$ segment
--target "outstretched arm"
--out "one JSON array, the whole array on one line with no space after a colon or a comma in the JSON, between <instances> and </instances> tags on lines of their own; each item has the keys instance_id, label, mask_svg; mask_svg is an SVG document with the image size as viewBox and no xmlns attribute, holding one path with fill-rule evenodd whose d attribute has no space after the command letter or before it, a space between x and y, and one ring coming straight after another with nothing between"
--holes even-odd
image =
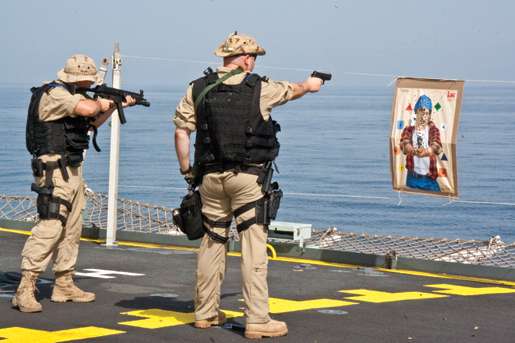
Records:
<instances>
[{"instance_id":1,"label":"outstretched arm","mask_svg":"<svg viewBox=\"0 0 515 343\"><path fill-rule=\"evenodd\" d=\"M296 99L301 97L305 95L307 93L311 93L318 92L320 89L323 82L322 79L315 77L308 77L306 80L301 83L293 83L293 94L292 99Z\"/></svg>"}]
</instances>

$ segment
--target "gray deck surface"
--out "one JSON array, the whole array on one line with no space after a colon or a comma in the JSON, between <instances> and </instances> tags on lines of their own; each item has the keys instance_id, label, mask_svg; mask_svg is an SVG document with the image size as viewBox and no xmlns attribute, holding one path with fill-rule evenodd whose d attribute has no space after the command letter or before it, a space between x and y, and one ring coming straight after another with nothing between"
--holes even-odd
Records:
<instances>
[{"instance_id":1,"label":"gray deck surface","mask_svg":"<svg viewBox=\"0 0 515 343\"><path fill-rule=\"evenodd\" d=\"M369 302L370 298L358 300L343 299L357 295L338 291L362 289L386 292L422 292L435 295L438 290L424 285L447 284L478 288L491 287L493 293L515 291L513 285L496 285L451 279L387 273L369 268L340 268L327 266L269 261L269 288L271 297L297 301L319 299L353 301L354 305L317 309L319 302L304 310L272 314L275 319L286 321L289 328L289 336L264 341L294 342L515 342L515 293L465 296L457 295L433 299L402 300L378 303ZM51 286L52 272L42 274L43 282L39 282L39 297L45 312L34 314L25 314L10 308L10 298L17 282L21 252L26 236L0 231L0 343L6 332L12 335L14 327L43 331L34 331L30 339L12 338L4 342L39 342L48 331L48 342L74 341L73 334L67 338L58 334L62 331L92 326L126 332L82 341L101 342L243 342L244 317L232 318L226 328L196 329L190 324L167 326L166 321L173 317L171 312L162 312L165 327L152 329L120 324L124 322L145 319L121 313L149 309L158 309L177 312L192 312L196 257L194 252L163 249L151 249L140 247L118 247L111 250L92 242L82 242L77 271L84 272L88 268L145 274L140 276L116 275L109 279L86 276L76 276L76 283L83 289L96 292L97 301L87 304L58 304L50 302ZM240 257L229 257L226 276L222 291L222 306L224 310L241 311L242 301L239 265ZM281 312L292 310L288 305L280 307ZM101 332L95 328L87 332Z\"/></svg>"}]
</instances>

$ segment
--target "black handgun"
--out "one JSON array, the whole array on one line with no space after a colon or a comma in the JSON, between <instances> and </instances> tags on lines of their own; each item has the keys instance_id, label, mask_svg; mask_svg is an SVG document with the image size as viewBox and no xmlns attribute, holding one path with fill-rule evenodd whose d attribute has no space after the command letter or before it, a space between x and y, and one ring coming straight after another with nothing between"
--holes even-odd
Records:
<instances>
[{"instance_id":1,"label":"black handgun","mask_svg":"<svg viewBox=\"0 0 515 343\"><path fill-rule=\"evenodd\" d=\"M313 74L312 72L311 77L314 77L319 78L323 80L323 83L325 83L325 81L328 81L332 79L332 74L328 73L324 73L316 71L313 71Z\"/></svg>"},{"instance_id":2,"label":"black handgun","mask_svg":"<svg viewBox=\"0 0 515 343\"><path fill-rule=\"evenodd\" d=\"M80 92L90 92L95 94L94 98L100 97L111 100L115 103L117 108L120 121L121 124L126 124L126 119L124 113L122 102L125 101L125 96L130 96L136 100L136 105L141 105L146 107L150 107L150 103L144 97L144 91L142 90L138 93L120 89L113 88L104 84L91 88L78 88L77 91Z\"/></svg>"},{"instance_id":3,"label":"black handgun","mask_svg":"<svg viewBox=\"0 0 515 343\"><path fill-rule=\"evenodd\" d=\"M269 161L265 164L263 173L258 176L258 178L257 182L261 185L263 194L267 195L270 191L272 183L273 171L274 173L273 165L271 161Z\"/></svg>"}]
</instances>

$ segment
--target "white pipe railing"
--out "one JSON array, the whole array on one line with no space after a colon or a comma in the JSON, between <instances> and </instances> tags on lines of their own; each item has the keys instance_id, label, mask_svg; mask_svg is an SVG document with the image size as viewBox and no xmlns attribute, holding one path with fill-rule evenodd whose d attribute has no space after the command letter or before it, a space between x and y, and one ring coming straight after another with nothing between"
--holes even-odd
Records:
<instances>
[{"instance_id":1,"label":"white pipe railing","mask_svg":"<svg viewBox=\"0 0 515 343\"><path fill-rule=\"evenodd\" d=\"M107 221L106 246L108 247L116 245L117 215L118 185L119 163L120 130L120 122L117 109L115 110L111 117L111 131L110 154L109 176L108 199L108 212ZM113 68L112 80L113 88L120 88L121 84L121 56L118 42L115 43L112 62Z\"/></svg>"}]
</instances>

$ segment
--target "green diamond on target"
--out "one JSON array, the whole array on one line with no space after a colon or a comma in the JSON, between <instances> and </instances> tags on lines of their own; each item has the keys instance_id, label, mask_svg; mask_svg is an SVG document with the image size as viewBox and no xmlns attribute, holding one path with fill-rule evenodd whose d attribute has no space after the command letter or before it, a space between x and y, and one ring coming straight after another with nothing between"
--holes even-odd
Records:
<instances>
[{"instance_id":1,"label":"green diamond on target","mask_svg":"<svg viewBox=\"0 0 515 343\"><path fill-rule=\"evenodd\" d=\"M442 106L441 107L440 103L437 103L435 106L436 111L439 111L440 110Z\"/></svg>"}]
</instances>

